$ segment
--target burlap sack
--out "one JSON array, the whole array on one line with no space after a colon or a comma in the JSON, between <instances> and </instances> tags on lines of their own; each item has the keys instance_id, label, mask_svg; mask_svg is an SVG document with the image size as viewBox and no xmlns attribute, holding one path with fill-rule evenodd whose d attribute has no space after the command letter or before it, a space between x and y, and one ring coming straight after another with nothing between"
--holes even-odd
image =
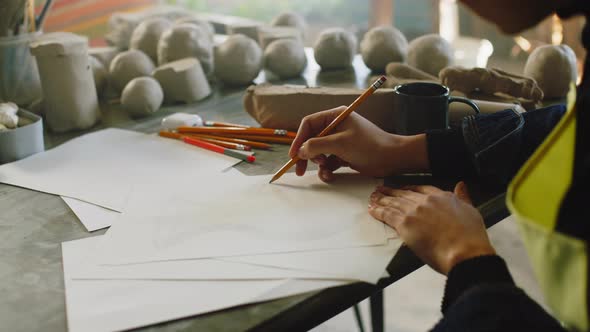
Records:
<instances>
[{"instance_id":1,"label":"burlap sack","mask_svg":"<svg viewBox=\"0 0 590 332\"><path fill-rule=\"evenodd\" d=\"M271 128L278 128L296 131L302 119L309 114L352 103L365 90L350 88L329 88L323 87L311 88L302 86L276 85L263 84L249 87L244 97L244 108L262 127ZM380 88L360 106L357 112L387 132L392 132L393 125L392 120L394 110L392 106L394 96L393 89ZM489 113L509 108L524 111L519 105L513 104L474 100L483 113ZM464 116L474 113L466 104L452 103L449 112L449 119L451 123L460 121Z\"/></svg>"}]
</instances>

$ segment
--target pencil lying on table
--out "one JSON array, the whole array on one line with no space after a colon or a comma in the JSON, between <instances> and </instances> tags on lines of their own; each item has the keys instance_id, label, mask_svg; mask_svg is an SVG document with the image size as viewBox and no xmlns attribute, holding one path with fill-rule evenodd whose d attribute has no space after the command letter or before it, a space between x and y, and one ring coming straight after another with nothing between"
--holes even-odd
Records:
<instances>
[{"instance_id":1,"label":"pencil lying on table","mask_svg":"<svg viewBox=\"0 0 590 332\"><path fill-rule=\"evenodd\" d=\"M165 131L160 131L159 134L160 136L174 139L179 139L186 143L215 152L223 154L239 159L252 163L256 160L254 156L244 154L238 151L236 151L211 143L193 137L182 135L177 133Z\"/></svg>"},{"instance_id":2,"label":"pencil lying on table","mask_svg":"<svg viewBox=\"0 0 590 332\"><path fill-rule=\"evenodd\" d=\"M206 139L206 138L215 140L228 142L231 143L240 144L254 148L259 149L263 149L267 150L271 148L271 145L266 143L252 141L244 139L238 138L232 138L224 136L209 135L193 134L185 134L185 135L202 139Z\"/></svg>"},{"instance_id":3,"label":"pencil lying on table","mask_svg":"<svg viewBox=\"0 0 590 332\"><path fill-rule=\"evenodd\" d=\"M252 135L232 134L226 134L222 135L225 137L232 138L244 139L252 141L268 143L288 144L289 145L293 142L294 138L282 137L271 136L257 135Z\"/></svg>"},{"instance_id":4,"label":"pencil lying on table","mask_svg":"<svg viewBox=\"0 0 590 332\"><path fill-rule=\"evenodd\" d=\"M228 123L224 122L210 121L204 121L204 125L208 127L229 127L246 128L250 128L250 126L243 125L239 124Z\"/></svg>"},{"instance_id":5,"label":"pencil lying on table","mask_svg":"<svg viewBox=\"0 0 590 332\"><path fill-rule=\"evenodd\" d=\"M337 126L343 121L363 102L379 88L386 80L386 76L382 76L372 84L372 85L341 113L326 127L315 137L322 137L328 134ZM287 170L297 163L300 159L296 156L288 162L278 171L275 174L272 178L269 183L273 182L280 178Z\"/></svg>"},{"instance_id":6,"label":"pencil lying on table","mask_svg":"<svg viewBox=\"0 0 590 332\"><path fill-rule=\"evenodd\" d=\"M296 135L296 133L281 129L257 128L226 127L180 127L176 130L180 133L208 134L225 136L226 135L255 135L264 136L279 137L294 138Z\"/></svg>"},{"instance_id":7,"label":"pencil lying on table","mask_svg":"<svg viewBox=\"0 0 590 332\"><path fill-rule=\"evenodd\" d=\"M196 135L187 135L185 136L191 137L211 143L227 148L236 150L247 151L251 151L252 147L248 145L240 144L212 138L203 137Z\"/></svg>"}]
</instances>

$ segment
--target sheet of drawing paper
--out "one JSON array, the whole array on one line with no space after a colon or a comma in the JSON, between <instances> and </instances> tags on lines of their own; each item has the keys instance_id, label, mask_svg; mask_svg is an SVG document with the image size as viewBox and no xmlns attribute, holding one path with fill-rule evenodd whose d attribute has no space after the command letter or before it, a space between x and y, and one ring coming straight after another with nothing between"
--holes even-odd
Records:
<instances>
[{"instance_id":1,"label":"sheet of drawing paper","mask_svg":"<svg viewBox=\"0 0 590 332\"><path fill-rule=\"evenodd\" d=\"M114 221L120 216L120 212L115 211L108 209L89 203L72 198L61 196L62 199L77 217L87 230L89 233L104 228L110 227Z\"/></svg>"},{"instance_id":2,"label":"sheet of drawing paper","mask_svg":"<svg viewBox=\"0 0 590 332\"><path fill-rule=\"evenodd\" d=\"M141 133L111 128L84 135L43 153L36 154L22 160L0 166L0 182L35 190L78 199L114 210L121 211L126 201L128 193L137 181L149 182L153 177L164 178L169 185L185 183L187 174L207 174L220 171L236 163L236 159L189 145L179 141ZM165 188L151 188L156 191Z\"/></svg>"},{"instance_id":3,"label":"sheet of drawing paper","mask_svg":"<svg viewBox=\"0 0 590 332\"><path fill-rule=\"evenodd\" d=\"M326 276L330 275L348 279L364 281L370 283L376 283L382 277L387 266L403 243L400 238L389 240L387 245L381 246L372 246L352 248L334 249L318 251L309 251L277 254L273 254L250 256L242 256L219 259L230 262L237 262L270 267L280 267L292 270L300 270L326 274Z\"/></svg>"},{"instance_id":4,"label":"sheet of drawing paper","mask_svg":"<svg viewBox=\"0 0 590 332\"><path fill-rule=\"evenodd\" d=\"M228 281L175 281L135 280L73 280L70 275L79 269L87 254L87 250L92 249L92 242L70 241L62 244L67 318L69 331L102 331L125 330L185 317L201 314L234 306L276 298L345 284L343 281L316 280Z\"/></svg>"},{"instance_id":5,"label":"sheet of drawing paper","mask_svg":"<svg viewBox=\"0 0 590 332\"><path fill-rule=\"evenodd\" d=\"M289 269L283 267L279 268L226 261L215 259L176 260L134 264L116 265L98 265L95 260L95 250L101 236L78 240L90 248L86 257L78 269L70 274L71 279L113 279L162 280L242 280L265 279L287 279L291 278L312 279L338 279L338 274L322 273ZM354 278L339 278L341 279L354 280ZM89 246L86 242L93 244Z\"/></svg>"},{"instance_id":6,"label":"sheet of drawing paper","mask_svg":"<svg viewBox=\"0 0 590 332\"><path fill-rule=\"evenodd\" d=\"M102 279L173 280L240 280L297 278L314 279L333 279L354 280L375 283L381 278L385 269L401 244L400 239L390 240L387 246L374 246L324 250L308 252L295 252L291 253L211 259L178 260L119 265L101 265L96 263L94 249L84 261L84 265L70 276L74 279ZM101 236L82 240L92 242L96 245Z\"/></svg>"},{"instance_id":7,"label":"sheet of drawing paper","mask_svg":"<svg viewBox=\"0 0 590 332\"><path fill-rule=\"evenodd\" d=\"M223 173L223 181L204 187L179 186L174 190L155 192L137 187L130 196L129 204L121 216L103 239L100 250L103 264L122 264L169 260L239 256L379 245L386 244L388 236L384 224L371 217L367 211L367 201L376 184L377 180L353 174L331 184L322 183L314 173L299 178L293 174L287 174L276 184L268 184L269 176L244 176L236 171Z\"/></svg>"}]
</instances>

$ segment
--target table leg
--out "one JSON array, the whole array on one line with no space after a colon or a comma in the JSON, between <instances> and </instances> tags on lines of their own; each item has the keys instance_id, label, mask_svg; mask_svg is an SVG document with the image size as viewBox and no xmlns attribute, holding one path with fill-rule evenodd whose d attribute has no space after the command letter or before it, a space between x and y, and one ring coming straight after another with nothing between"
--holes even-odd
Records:
<instances>
[{"instance_id":1,"label":"table leg","mask_svg":"<svg viewBox=\"0 0 590 332\"><path fill-rule=\"evenodd\" d=\"M364 324L360 310L359 305L360 304L355 304L353 307L354 312L358 327L360 332L365 332L364 328Z\"/></svg>"},{"instance_id":2,"label":"table leg","mask_svg":"<svg viewBox=\"0 0 590 332\"><path fill-rule=\"evenodd\" d=\"M370 308L371 314L372 332L384 332L384 305L383 292L384 291L380 290L373 294L370 298Z\"/></svg>"}]
</instances>

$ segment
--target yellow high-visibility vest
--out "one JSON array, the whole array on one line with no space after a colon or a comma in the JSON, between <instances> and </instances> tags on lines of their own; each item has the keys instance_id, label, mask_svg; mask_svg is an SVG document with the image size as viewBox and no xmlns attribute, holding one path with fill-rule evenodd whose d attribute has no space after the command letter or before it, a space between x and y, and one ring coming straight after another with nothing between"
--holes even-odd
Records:
<instances>
[{"instance_id":1,"label":"yellow high-visibility vest","mask_svg":"<svg viewBox=\"0 0 590 332\"><path fill-rule=\"evenodd\" d=\"M510 185L507 194L507 205L518 222L522 237L547 303L555 316L569 329L580 331L589 330L587 294L588 261L585 241L556 231L556 227L561 204L572 182L574 166L576 126L575 89L572 85L568 98L567 112L547 138L520 170ZM590 222L590 220L581 220L578 222Z\"/></svg>"}]
</instances>

